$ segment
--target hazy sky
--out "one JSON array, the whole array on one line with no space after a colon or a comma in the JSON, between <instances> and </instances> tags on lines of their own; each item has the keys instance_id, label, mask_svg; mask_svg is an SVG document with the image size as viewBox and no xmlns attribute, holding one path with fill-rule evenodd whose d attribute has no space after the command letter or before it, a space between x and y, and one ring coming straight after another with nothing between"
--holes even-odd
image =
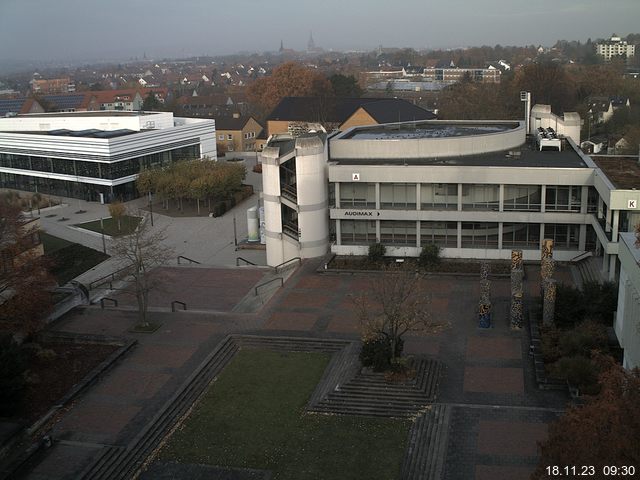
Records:
<instances>
[{"instance_id":1,"label":"hazy sky","mask_svg":"<svg viewBox=\"0 0 640 480\"><path fill-rule=\"evenodd\" d=\"M304 50L311 30L317 45L327 49L371 49L380 44L390 47L440 48L487 45L552 45L557 39L580 40L609 36L614 32L623 35L640 31L640 0L328 0L311 2L298 0L0 0L0 59L43 60L90 60L141 57L145 52L149 58L179 55L226 54L242 51L275 51L283 39L286 48Z\"/></svg>"}]
</instances>

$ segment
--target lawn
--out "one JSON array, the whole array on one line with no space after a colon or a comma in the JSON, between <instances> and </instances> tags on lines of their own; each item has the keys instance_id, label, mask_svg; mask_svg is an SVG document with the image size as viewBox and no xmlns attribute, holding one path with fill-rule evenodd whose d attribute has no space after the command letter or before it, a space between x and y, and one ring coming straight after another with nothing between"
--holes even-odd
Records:
<instances>
[{"instance_id":1,"label":"lawn","mask_svg":"<svg viewBox=\"0 0 640 480\"><path fill-rule=\"evenodd\" d=\"M40 235L45 252L45 256L51 260L52 264L51 272L54 276L59 285L63 285L110 257L99 251L41 232Z\"/></svg>"},{"instance_id":2,"label":"lawn","mask_svg":"<svg viewBox=\"0 0 640 480\"><path fill-rule=\"evenodd\" d=\"M303 411L329 360L329 355L314 353L282 353L257 350L241 350L213 384L185 422L172 436L160 455L163 460L231 467L271 470L276 480L383 479L398 479L410 422L405 420L348 416L308 414Z\"/></svg>"},{"instance_id":3,"label":"lawn","mask_svg":"<svg viewBox=\"0 0 640 480\"><path fill-rule=\"evenodd\" d=\"M141 217L128 216L126 215L120 219L120 228L118 228L118 222L111 217L102 219L102 222L104 226L104 234L109 236L116 237L133 233L141 220ZM101 219L93 221L75 225L77 227L99 233L102 233Z\"/></svg>"}]
</instances>

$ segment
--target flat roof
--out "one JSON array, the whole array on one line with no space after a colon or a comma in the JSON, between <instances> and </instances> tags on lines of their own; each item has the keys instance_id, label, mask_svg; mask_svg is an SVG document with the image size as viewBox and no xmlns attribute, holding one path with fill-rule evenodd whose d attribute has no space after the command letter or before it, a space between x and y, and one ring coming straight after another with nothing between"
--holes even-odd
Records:
<instances>
[{"instance_id":1,"label":"flat roof","mask_svg":"<svg viewBox=\"0 0 640 480\"><path fill-rule=\"evenodd\" d=\"M637 156L613 156L609 157L605 156L593 156L591 157L596 164L605 174L617 189L640 189L640 162Z\"/></svg>"},{"instance_id":2,"label":"flat roof","mask_svg":"<svg viewBox=\"0 0 640 480\"><path fill-rule=\"evenodd\" d=\"M32 113L34 114L22 114L13 118L19 118L23 117L28 118L40 117L44 118L55 117L98 117L102 116L117 117L132 117L163 114L164 112L128 111L114 110L102 110L98 111L74 112Z\"/></svg>"},{"instance_id":3,"label":"flat roof","mask_svg":"<svg viewBox=\"0 0 640 480\"><path fill-rule=\"evenodd\" d=\"M520 149L516 149L475 155L469 155L435 158L391 159L378 158L364 159L348 159L330 158L330 162L340 165L391 165L460 166L519 167L556 168L589 168L580 156L568 144L563 151L541 151L524 144Z\"/></svg>"},{"instance_id":4,"label":"flat roof","mask_svg":"<svg viewBox=\"0 0 640 480\"><path fill-rule=\"evenodd\" d=\"M6 133L13 134L17 133L21 135L44 135L66 137L98 138L103 139L115 138L143 132L150 130L141 130L139 131L127 129L110 130L90 129L80 130L54 129L56 130L42 131L4 131L0 130L0 133Z\"/></svg>"},{"instance_id":5,"label":"flat roof","mask_svg":"<svg viewBox=\"0 0 640 480\"><path fill-rule=\"evenodd\" d=\"M473 123L439 123L417 122L415 123L389 124L381 126L369 127L358 127L340 138L343 139L372 140L407 139L434 138L445 138L480 135L504 132L520 127L518 122L508 123L503 122L497 123L488 122L484 124L475 122Z\"/></svg>"}]
</instances>

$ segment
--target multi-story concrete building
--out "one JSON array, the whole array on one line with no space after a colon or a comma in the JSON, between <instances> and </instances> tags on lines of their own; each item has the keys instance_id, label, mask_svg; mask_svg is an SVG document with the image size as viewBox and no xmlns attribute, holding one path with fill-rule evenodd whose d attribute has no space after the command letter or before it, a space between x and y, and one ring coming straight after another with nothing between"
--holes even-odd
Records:
<instances>
[{"instance_id":1,"label":"multi-story concrete building","mask_svg":"<svg viewBox=\"0 0 640 480\"><path fill-rule=\"evenodd\" d=\"M626 41L621 40L620 36L613 35L609 40L596 44L596 53L604 58L605 61L610 61L612 57L621 56L628 58L635 55L635 45L630 44Z\"/></svg>"},{"instance_id":2,"label":"multi-story concrete building","mask_svg":"<svg viewBox=\"0 0 640 480\"><path fill-rule=\"evenodd\" d=\"M640 246L636 235L627 232L620 234L619 246L620 272L618 296L618 304L615 318L614 327L620 346L624 349L623 366L630 369L640 367L640 330L639 326L640 318Z\"/></svg>"},{"instance_id":3,"label":"multi-story concrete building","mask_svg":"<svg viewBox=\"0 0 640 480\"><path fill-rule=\"evenodd\" d=\"M138 112L106 111L101 112L49 113L18 116L0 119L0 187L31 191L70 197L108 201L114 198L130 199L136 197L135 181L141 169L164 166L181 159L216 158L215 124L213 120L178 118L167 112Z\"/></svg>"},{"instance_id":4,"label":"multi-story concrete building","mask_svg":"<svg viewBox=\"0 0 640 480\"><path fill-rule=\"evenodd\" d=\"M534 115L547 109L533 107L529 136L523 122L453 121L426 121L351 128L324 141L323 134L296 140L278 137L267 145L262 155L268 262L273 265L297 256L308 257L321 255L329 251L344 255L365 255L370 244L380 242L386 245L388 254L394 256L417 256L426 243L440 245L444 257L508 259L513 248L523 249L525 260L538 259L542 240L550 237L555 243L554 258L566 261L586 252L601 256L603 274L612 279L617 275L618 232L627 230L640 221L640 180L635 190L621 180L634 181L632 176L611 180L613 166L585 155L576 147L575 126L579 134L579 118L572 114L557 118ZM547 123L557 124L564 127L564 134L550 133ZM635 158L625 163L625 169L640 169Z\"/></svg>"}]
</instances>

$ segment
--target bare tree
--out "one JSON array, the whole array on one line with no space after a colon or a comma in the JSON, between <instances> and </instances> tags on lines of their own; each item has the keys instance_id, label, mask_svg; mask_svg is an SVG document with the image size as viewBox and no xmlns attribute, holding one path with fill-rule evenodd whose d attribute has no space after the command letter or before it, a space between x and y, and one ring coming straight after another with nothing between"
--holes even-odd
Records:
<instances>
[{"instance_id":1,"label":"bare tree","mask_svg":"<svg viewBox=\"0 0 640 480\"><path fill-rule=\"evenodd\" d=\"M370 340L382 338L388 340L391 348L391 361L397 359L401 353L398 348L399 343L407 332L435 332L445 327L446 323L434 321L431 314L430 299L424 279L419 273L395 267L390 267L371 281L370 289L355 298L358 314L361 324L363 340Z\"/></svg>"},{"instance_id":2,"label":"bare tree","mask_svg":"<svg viewBox=\"0 0 640 480\"><path fill-rule=\"evenodd\" d=\"M153 269L166 263L174 254L173 250L162 243L166 238L163 230L153 230L148 216L144 215L135 231L116 240L113 247L113 253L125 262L130 265L130 275L133 281L134 293L138 304L139 320L139 327L149 327L149 322L147 317L149 292L158 286L158 278L151 275Z\"/></svg>"},{"instance_id":3,"label":"bare tree","mask_svg":"<svg viewBox=\"0 0 640 480\"><path fill-rule=\"evenodd\" d=\"M118 201L113 201L115 202L110 203L108 207L109 212L111 216L117 223L117 228L119 233L121 230L121 218L125 215L126 211L126 206L122 202Z\"/></svg>"}]
</instances>

